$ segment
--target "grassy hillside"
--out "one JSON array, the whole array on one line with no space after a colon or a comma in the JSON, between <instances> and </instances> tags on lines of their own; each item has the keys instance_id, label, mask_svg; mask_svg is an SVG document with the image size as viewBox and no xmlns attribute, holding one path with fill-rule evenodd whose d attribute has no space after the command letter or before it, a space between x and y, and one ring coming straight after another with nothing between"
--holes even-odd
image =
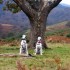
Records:
<instances>
[{"instance_id":1,"label":"grassy hillside","mask_svg":"<svg viewBox=\"0 0 70 70\"><path fill-rule=\"evenodd\" d=\"M46 27L46 35L48 36L52 35L65 36L69 34L70 34L70 22L68 21L64 21L64 22L53 25L49 26Z\"/></svg>"},{"instance_id":2,"label":"grassy hillside","mask_svg":"<svg viewBox=\"0 0 70 70\"><path fill-rule=\"evenodd\" d=\"M41 56L37 55L34 57L22 57L16 56L18 57L13 57L9 56L11 57L5 56L0 56L0 70L5 70L3 69L8 70L60 70L58 69L63 70L70 70L70 62L69 64L70 60L70 44L66 44L54 43L56 44L52 43L47 43L47 44L50 49L45 49L47 50L43 49L43 55ZM12 54L19 54L19 46L12 46L14 47L5 45L4 46L0 46L0 54L10 53L9 54L11 53ZM34 52L34 50L33 49L29 49L29 53L33 54Z\"/></svg>"},{"instance_id":3,"label":"grassy hillside","mask_svg":"<svg viewBox=\"0 0 70 70\"><path fill-rule=\"evenodd\" d=\"M21 41L17 40L10 42L10 41L9 37L7 40L6 38L7 42L3 41L0 41L0 45L1 43L0 48L0 70L5 70L3 69L8 70L70 70L70 62L69 64L70 60L70 33L69 35L70 31L70 23L66 21L61 23L60 23L56 25L48 26L46 30L46 35L44 35L48 37L45 39L45 40L47 44L49 49L43 49L43 54L42 56L38 55L35 56L35 55L34 54L34 49L29 49L29 53L33 55L34 55L35 57L20 57L19 54L20 42ZM7 55L10 54L14 54L19 56L13 56L15 57L9 56ZM29 30L25 32L27 33L26 34L30 33L29 32ZM52 43L48 43L50 42L52 41ZM7 26L9 26L8 24ZM3 57L2 55L3 53Z\"/></svg>"},{"instance_id":4,"label":"grassy hillside","mask_svg":"<svg viewBox=\"0 0 70 70\"><path fill-rule=\"evenodd\" d=\"M46 27L46 31L45 35L47 38L46 37L47 42L54 42L54 43L58 42L59 44L59 42L62 43L70 43L70 22L66 21L64 21L64 22L53 25L49 26Z\"/></svg>"},{"instance_id":5,"label":"grassy hillside","mask_svg":"<svg viewBox=\"0 0 70 70\"><path fill-rule=\"evenodd\" d=\"M28 29L23 26L16 25L8 24L0 24L0 38L3 39L9 38L13 37L14 38L18 37L24 33L24 32Z\"/></svg>"},{"instance_id":6,"label":"grassy hillside","mask_svg":"<svg viewBox=\"0 0 70 70\"><path fill-rule=\"evenodd\" d=\"M63 22L49 26L46 27L46 30L45 37L50 37L48 39L52 38L55 42L63 42L70 43L70 22L69 21L65 21ZM16 26L9 24L1 24L0 27L0 31L1 35L0 33L0 38L4 40L9 42L15 40L21 39L21 36L24 34L26 34L29 40L30 35L29 37L30 30L28 28L28 30L23 28L22 26Z\"/></svg>"}]
</instances>

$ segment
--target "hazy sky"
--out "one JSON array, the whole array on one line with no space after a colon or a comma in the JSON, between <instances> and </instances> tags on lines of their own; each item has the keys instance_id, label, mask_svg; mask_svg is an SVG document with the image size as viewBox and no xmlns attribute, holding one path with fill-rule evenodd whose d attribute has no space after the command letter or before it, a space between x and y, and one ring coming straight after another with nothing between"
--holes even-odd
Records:
<instances>
[{"instance_id":1,"label":"hazy sky","mask_svg":"<svg viewBox=\"0 0 70 70\"><path fill-rule=\"evenodd\" d=\"M62 3L70 5L70 0L62 0L61 4Z\"/></svg>"}]
</instances>

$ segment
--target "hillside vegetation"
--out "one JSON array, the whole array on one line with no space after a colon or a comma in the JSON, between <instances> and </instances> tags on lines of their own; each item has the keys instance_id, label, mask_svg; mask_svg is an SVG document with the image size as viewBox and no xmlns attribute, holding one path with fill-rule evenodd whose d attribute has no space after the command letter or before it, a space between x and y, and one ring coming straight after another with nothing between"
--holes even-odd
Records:
<instances>
[{"instance_id":1,"label":"hillside vegetation","mask_svg":"<svg viewBox=\"0 0 70 70\"><path fill-rule=\"evenodd\" d=\"M59 42L66 43L70 43L70 22L69 21L65 21L63 22L49 26L46 27L46 31L45 36L46 37L48 38L44 38L49 42ZM14 41L15 40L19 41L18 40L20 41L22 35L24 34L28 35L27 36L29 40L30 35L29 37L30 32L29 28L28 30L26 29L23 30L23 27L19 27L18 25L18 27L13 25L7 24L1 24L0 27L0 34L1 32L0 37L0 41L1 39L0 44L5 44L6 41L6 43L9 42L7 43Z\"/></svg>"},{"instance_id":2,"label":"hillside vegetation","mask_svg":"<svg viewBox=\"0 0 70 70\"><path fill-rule=\"evenodd\" d=\"M9 24L0 24L0 39L12 38L13 37L14 38L19 37L28 29L23 27L24 26L20 26Z\"/></svg>"},{"instance_id":3,"label":"hillside vegetation","mask_svg":"<svg viewBox=\"0 0 70 70\"><path fill-rule=\"evenodd\" d=\"M70 34L70 22L67 21L53 25L49 26L46 27L46 35L49 36L54 35L63 36L67 36L65 35Z\"/></svg>"},{"instance_id":4,"label":"hillside vegetation","mask_svg":"<svg viewBox=\"0 0 70 70\"><path fill-rule=\"evenodd\" d=\"M46 32L45 36L47 36L47 41L50 42L55 42L53 43L57 42L66 43L70 43L70 22L66 21L64 22L53 25L49 26L46 27Z\"/></svg>"}]
</instances>

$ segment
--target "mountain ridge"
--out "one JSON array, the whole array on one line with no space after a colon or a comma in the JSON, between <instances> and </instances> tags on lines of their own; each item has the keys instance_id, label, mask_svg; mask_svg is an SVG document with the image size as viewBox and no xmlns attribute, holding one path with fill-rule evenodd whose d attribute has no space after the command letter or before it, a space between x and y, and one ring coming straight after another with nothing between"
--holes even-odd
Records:
<instances>
[{"instance_id":1,"label":"mountain ridge","mask_svg":"<svg viewBox=\"0 0 70 70\"><path fill-rule=\"evenodd\" d=\"M9 11L2 11L2 6L4 5L0 5L0 9L1 7L0 12L0 25L1 23L8 24L6 23L17 25L21 25L28 28L29 27L31 27L29 25L30 23L28 18L22 11L15 14L14 14ZM54 24L65 21L70 21L70 7L59 4L59 5L52 10L49 15L47 21L47 25L51 25ZM55 14L56 14L56 15L55 16Z\"/></svg>"},{"instance_id":2,"label":"mountain ridge","mask_svg":"<svg viewBox=\"0 0 70 70\"><path fill-rule=\"evenodd\" d=\"M59 4L61 5L59 5L52 10L49 15L47 21L48 19L48 23L49 25L59 23L65 21L70 21L70 12L69 14L70 10L70 7L66 6Z\"/></svg>"}]
</instances>

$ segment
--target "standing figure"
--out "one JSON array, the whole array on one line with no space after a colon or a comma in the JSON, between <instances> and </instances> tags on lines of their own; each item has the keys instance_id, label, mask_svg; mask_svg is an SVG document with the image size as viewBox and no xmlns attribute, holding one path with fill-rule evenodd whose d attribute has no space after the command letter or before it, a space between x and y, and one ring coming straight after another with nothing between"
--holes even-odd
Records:
<instances>
[{"instance_id":1,"label":"standing figure","mask_svg":"<svg viewBox=\"0 0 70 70\"><path fill-rule=\"evenodd\" d=\"M28 52L26 39L26 35L22 35L21 45L20 50L20 54L24 54L28 55Z\"/></svg>"},{"instance_id":2,"label":"standing figure","mask_svg":"<svg viewBox=\"0 0 70 70\"><path fill-rule=\"evenodd\" d=\"M42 42L41 37L38 37L37 43L36 44L35 55L37 54L42 55Z\"/></svg>"}]
</instances>

